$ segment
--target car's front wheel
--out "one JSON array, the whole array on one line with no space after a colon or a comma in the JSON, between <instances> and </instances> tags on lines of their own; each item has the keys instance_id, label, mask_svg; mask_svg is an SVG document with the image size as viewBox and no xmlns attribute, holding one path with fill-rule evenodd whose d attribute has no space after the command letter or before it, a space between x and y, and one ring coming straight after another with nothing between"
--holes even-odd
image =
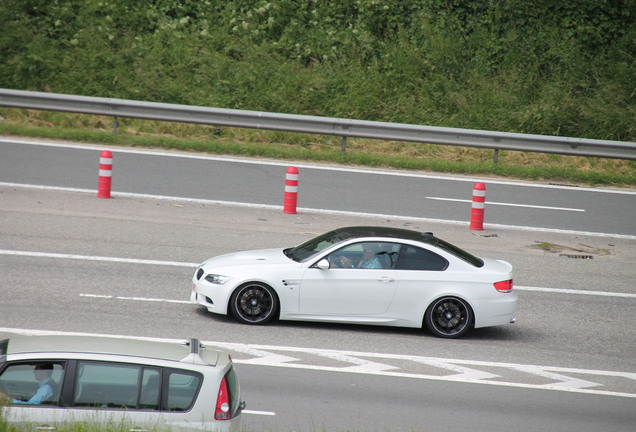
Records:
<instances>
[{"instance_id":1,"label":"car's front wheel","mask_svg":"<svg viewBox=\"0 0 636 432\"><path fill-rule=\"evenodd\" d=\"M275 293L272 288L265 284L256 282L250 282L239 287L232 295L230 301L230 306L233 314L239 321L249 324L264 324L269 321L275 316L278 306L278 301Z\"/></svg>"},{"instance_id":2,"label":"car's front wheel","mask_svg":"<svg viewBox=\"0 0 636 432\"><path fill-rule=\"evenodd\" d=\"M428 308L425 314L425 323L429 330L436 336L446 338L456 338L461 336L469 330L473 322L473 313L471 307L464 301L455 297L444 297L434 301Z\"/></svg>"}]
</instances>

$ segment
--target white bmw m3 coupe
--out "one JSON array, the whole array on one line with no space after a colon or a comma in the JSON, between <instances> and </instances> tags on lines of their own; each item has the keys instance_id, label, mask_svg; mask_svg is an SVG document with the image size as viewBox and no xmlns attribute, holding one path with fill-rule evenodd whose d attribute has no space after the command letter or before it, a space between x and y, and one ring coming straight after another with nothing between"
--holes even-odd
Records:
<instances>
[{"instance_id":1,"label":"white bmw m3 coupe","mask_svg":"<svg viewBox=\"0 0 636 432\"><path fill-rule=\"evenodd\" d=\"M465 334L469 329L514 323L516 319L517 293L513 291L512 265L505 261L477 257L429 233L386 227L367 226L339 228L316 237L296 247L232 253L208 259L199 266L192 279L191 301L216 314L231 314L242 323L263 325L272 319L413 327L425 327L438 337L455 338Z\"/></svg>"}]
</instances>

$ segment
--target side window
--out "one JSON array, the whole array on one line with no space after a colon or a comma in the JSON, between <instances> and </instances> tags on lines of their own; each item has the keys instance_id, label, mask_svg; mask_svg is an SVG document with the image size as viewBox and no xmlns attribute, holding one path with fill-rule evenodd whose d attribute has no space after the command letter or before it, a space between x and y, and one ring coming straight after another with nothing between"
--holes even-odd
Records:
<instances>
[{"instance_id":1,"label":"side window","mask_svg":"<svg viewBox=\"0 0 636 432\"><path fill-rule=\"evenodd\" d=\"M151 368L138 365L84 361L78 363L74 396L73 401L73 407L86 407L120 409L144 409L157 410L159 406L160 380L160 372L158 368Z\"/></svg>"},{"instance_id":2,"label":"side window","mask_svg":"<svg viewBox=\"0 0 636 432\"><path fill-rule=\"evenodd\" d=\"M42 405L55 406L59 405L60 387L64 374L64 362L21 362L23 363L10 364L6 367L0 376L0 392L5 393L11 400L13 404L27 406Z\"/></svg>"},{"instance_id":3,"label":"side window","mask_svg":"<svg viewBox=\"0 0 636 432\"><path fill-rule=\"evenodd\" d=\"M401 250L396 266L396 269L401 270L415 270L438 271L444 271L448 266L448 261L444 258L428 250L408 245L404 245Z\"/></svg>"},{"instance_id":4,"label":"side window","mask_svg":"<svg viewBox=\"0 0 636 432\"><path fill-rule=\"evenodd\" d=\"M151 368L144 368L143 374L138 408L146 410L157 410L159 409L161 377L159 369Z\"/></svg>"},{"instance_id":5,"label":"side window","mask_svg":"<svg viewBox=\"0 0 636 432\"><path fill-rule=\"evenodd\" d=\"M328 258L331 265L338 268L354 268L377 269L390 269L394 267L400 248L400 244L377 242L364 242L346 246L332 253Z\"/></svg>"},{"instance_id":6,"label":"side window","mask_svg":"<svg viewBox=\"0 0 636 432\"><path fill-rule=\"evenodd\" d=\"M201 375L195 372L191 372L172 370L167 371L168 380L167 409L170 411L186 411L190 410L196 399L202 380Z\"/></svg>"}]
</instances>

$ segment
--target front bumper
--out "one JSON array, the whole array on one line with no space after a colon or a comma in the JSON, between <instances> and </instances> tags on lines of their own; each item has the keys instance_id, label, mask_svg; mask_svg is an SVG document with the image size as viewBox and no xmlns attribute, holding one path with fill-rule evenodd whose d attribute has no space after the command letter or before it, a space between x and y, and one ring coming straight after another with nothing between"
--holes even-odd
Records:
<instances>
[{"instance_id":1,"label":"front bumper","mask_svg":"<svg viewBox=\"0 0 636 432\"><path fill-rule=\"evenodd\" d=\"M210 312L220 314L227 314L229 298L232 287L227 287L223 285L213 285L208 283L204 281L193 281L192 289L190 297L190 302L204 307Z\"/></svg>"}]
</instances>

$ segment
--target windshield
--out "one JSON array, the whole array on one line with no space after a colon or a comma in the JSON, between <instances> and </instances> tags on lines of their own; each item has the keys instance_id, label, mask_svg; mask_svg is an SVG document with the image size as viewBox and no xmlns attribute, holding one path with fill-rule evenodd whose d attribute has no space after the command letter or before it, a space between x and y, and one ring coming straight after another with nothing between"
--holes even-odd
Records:
<instances>
[{"instance_id":1,"label":"windshield","mask_svg":"<svg viewBox=\"0 0 636 432\"><path fill-rule=\"evenodd\" d=\"M299 262L303 262L324 250L346 239L347 237L342 235L338 230L334 230L321 235L310 240L296 247L284 250L284 253L293 260Z\"/></svg>"}]
</instances>

